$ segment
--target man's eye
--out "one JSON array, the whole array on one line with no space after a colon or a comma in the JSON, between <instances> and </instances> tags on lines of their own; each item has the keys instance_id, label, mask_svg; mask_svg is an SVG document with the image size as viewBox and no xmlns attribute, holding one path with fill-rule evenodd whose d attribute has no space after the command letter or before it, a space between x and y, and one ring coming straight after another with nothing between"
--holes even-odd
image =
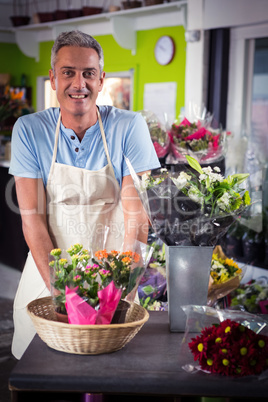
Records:
<instances>
[{"instance_id":1,"label":"man's eye","mask_svg":"<svg viewBox=\"0 0 268 402\"><path fill-rule=\"evenodd\" d=\"M69 76L73 74L72 73L71 71L63 71L63 75Z\"/></svg>"},{"instance_id":2,"label":"man's eye","mask_svg":"<svg viewBox=\"0 0 268 402\"><path fill-rule=\"evenodd\" d=\"M94 74L92 71L86 71L88 72L84 72L84 74L83 74L85 78L89 78L95 75Z\"/></svg>"}]
</instances>

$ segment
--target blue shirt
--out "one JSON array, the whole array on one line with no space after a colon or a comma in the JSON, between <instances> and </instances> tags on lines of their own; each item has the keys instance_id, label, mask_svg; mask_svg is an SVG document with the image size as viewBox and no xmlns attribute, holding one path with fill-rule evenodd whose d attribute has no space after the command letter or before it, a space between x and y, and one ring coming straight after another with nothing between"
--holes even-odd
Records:
<instances>
[{"instance_id":1,"label":"blue shirt","mask_svg":"<svg viewBox=\"0 0 268 402\"><path fill-rule=\"evenodd\" d=\"M116 177L121 188L123 177L130 174L123 155L129 159L136 173L161 167L152 143L147 125L143 117L138 113L123 110L110 106L100 106L99 109L105 133L109 153ZM14 125L12 136L12 153L9 173L15 176L30 178L42 178L45 187L46 186L50 169L54 147L56 126L59 115L59 108L50 108L43 111L27 115L19 118ZM100 127L98 122L87 130L81 142L72 129L66 129L61 122L56 162L90 170L99 170L108 164L101 135Z\"/></svg>"}]
</instances>

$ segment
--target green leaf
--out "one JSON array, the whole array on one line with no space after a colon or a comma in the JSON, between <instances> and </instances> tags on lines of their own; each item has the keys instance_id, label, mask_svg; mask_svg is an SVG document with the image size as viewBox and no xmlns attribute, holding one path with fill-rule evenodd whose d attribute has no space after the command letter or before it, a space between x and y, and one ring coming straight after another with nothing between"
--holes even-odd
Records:
<instances>
[{"instance_id":1,"label":"green leaf","mask_svg":"<svg viewBox=\"0 0 268 402\"><path fill-rule=\"evenodd\" d=\"M237 180L237 184L240 184L241 183L249 177L249 174L235 174L231 176L232 178Z\"/></svg>"},{"instance_id":2,"label":"green leaf","mask_svg":"<svg viewBox=\"0 0 268 402\"><path fill-rule=\"evenodd\" d=\"M200 165L196 159L188 155L186 155L186 158L190 166L194 169L201 174L203 174L203 171Z\"/></svg>"},{"instance_id":3,"label":"green leaf","mask_svg":"<svg viewBox=\"0 0 268 402\"><path fill-rule=\"evenodd\" d=\"M148 285L144 287L143 290L146 295L148 295L152 293L153 293L154 289L151 285Z\"/></svg>"},{"instance_id":4,"label":"green leaf","mask_svg":"<svg viewBox=\"0 0 268 402\"><path fill-rule=\"evenodd\" d=\"M248 191L246 191L243 196L243 198L244 204L248 206L249 204L250 206L251 200L251 199Z\"/></svg>"}]
</instances>

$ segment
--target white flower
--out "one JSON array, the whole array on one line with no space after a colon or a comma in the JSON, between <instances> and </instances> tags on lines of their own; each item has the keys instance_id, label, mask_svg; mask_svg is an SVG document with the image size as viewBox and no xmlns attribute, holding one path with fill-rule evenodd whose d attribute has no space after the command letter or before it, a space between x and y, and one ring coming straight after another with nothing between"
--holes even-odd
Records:
<instances>
[{"instance_id":1,"label":"white flower","mask_svg":"<svg viewBox=\"0 0 268 402\"><path fill-rule=\"evenodd\" d=\"M268 290L267 288L263 288L261 292L259 294L256 300L258 302L263 300L267 300L267 296Z\"/></svg>"},{"instance_id":2,"label":"white flower","mask_svg":"<svg viewBox=\"0 0 268 402\"><path fill-rule=\"evenodd\" d=\"M220 172L221 171L219 167L216 166L216 168L215 166L213 170L216 172Z\"/></svg>"},{"instance_id":3,"label":"white flower","mask_svg":"<svg viewBox=\"0 0 268 402\"><path fill-rule=\"evenodd\" d=\"M220 268L225 269L224 265L218 261L216 260L215 259L212 263L212 267L210 268L215 269Z\"/></svg>"},{"instance_id":4,"label":"white flower","mask_svg":"<svg viewBox=\"0 0 268 402\"><path fill-rule=\"evenodd\" d=\"M181 172L179 176L176 178L172 178L173 181L176 186L179 190L185 187L189 180L190 182L191 178L192 177L185 172Z\"/></svg>"},{"instance_id":5,"label":"white flower","mask_svg":"<svg viewBox=\"0 0 268 402\"><path fill-rule=\"evenodd\" d=\"M191 186L188 192L188 194L189 198L195 202L201 204L202 206L204 202L204 198L203 194L196 188L197 187Z\"/></svg>"},{"instance_id":6,"label":"white flower","mask_svg":"<svg viewBox=\"0 0 268 402\"><path fill-rule=\"evenodd\" d=\"M225 192L217 201L217 205L218 205L220 209L225 210L223 211L227 210L230 203L230 201L231 195L229 193Z\"/></svg>"},{"instance_id":7,"label":"white flower","mask_svg":"<svg viewBox=\"0 0 268 402\"><path fill-rule=\"evenodd\" d=\"M161 309L161 303L158 301L154 301L154 303L153 304L148 306L148 310L153 311L160 311Z\"/></svg>"},{"instance_id":8,"label":"white flower","mask_svg":"<svg viewBox=\"0 0 268 402\"><path fill-rule=\"evenodd\" d=\"M155 179L155 183L156 185L160 184L163 180L163 178L159 177Z\"/></svg>"},{"instance_id":9,"label":"white flower","mask_svg":"<svg viewBox=\"0 0 268 402\"><path fill-rule=\"evenodd\" d=\"M141 177L143 182L144 181L145 181L149 179L149 173L144 173Z\"/></svg>"},{"instance_id":10,"label":"white flower","mask_svg":"<svg viewBox=\"0 0 268 402\"><path fill-rule=\"evenodd\" d=\"M209 165L208 167L202 169L204 173L204 174L209 175L211 172L212 174L212 169Z\"/></svg>"},{"instance_id":11,"label":"white flower","mask_svg":"<svg viewBox=\"0 0 268 402\"><path fill-rule=\"evenodd\" d=\"M200 182L209 180L208 181L207 183L207 187L209 187L211 183L216 182L222 182L224 179L224 177L218 173L214 173L211 168L210 166L206 168L203 168L203 174L200 174L199 179Z\"/></svg>"},{"instance_id":12,"label":"white flower","mask_svg":"<svg viewBox=\"0 0 268 402\"><path fill-rule=\"evenodd\" d=\"M141 183L140 183L142 191L146 190L150 182L150 178L148 177L150 177L148 173L144 173L141 177Z\"/></svg>"}]
</instances>

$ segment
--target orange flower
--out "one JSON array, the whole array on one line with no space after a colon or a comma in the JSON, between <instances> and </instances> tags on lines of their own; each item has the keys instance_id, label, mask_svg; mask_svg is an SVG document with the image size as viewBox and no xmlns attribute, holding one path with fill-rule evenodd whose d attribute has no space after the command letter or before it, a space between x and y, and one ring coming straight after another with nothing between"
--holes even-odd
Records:
<instances>
[{"instance_id":1,"label":"orange flower","mask_svg":"<svg viewBox=\"0 0 268 402\"><path fill-rule=\"evenodd\" d=\"M132 251L126 251L121 254L127 256L132 257Z\"/></svg>"},{"instance_id":2,"label":"orange flower","mask_svg":"<svg viewBox=\"0 0 268 402\"><path fill-rule=\"evenodd\" d=\"M130 258L126 256L126 258L125 256L122 260L122 262L127 264L131 263L131 259Z\"/></svg>"},{"instance_id":3,"label":"orange flower","mask_svg":"<svg viewBox=\"0 0 268 402\"><path fill-rule=\"evenodd\" d=\"M140 259L140 255L134 252L130 251L127 251L122 254L128 256L135 262L138 262Z\"/></svg>"},{"instance_id":4,"label":"orange flower","mask_svg":"<svg viewBox=\"0 0 268 402\"><path fill-rule=\"evenodd\" d=\"M10 91L10 87L8 84L5 88L4 95L5 96L9 95Z\"/></svg>"},{"instance_id":5,"label":"orange flower","mask_svg":"<svg viewBox=\"0 0 268 402\"><path fill-rule=\"evenodd\" d=\"M100 260L108 257L108 254L105 248L104 250L100 250L95 253L96 258L98 258Z\"/></svg>"},{"instance_id":6,"label":"orange flower","mask_svg":"<svg viewBox=\"0 0 268 402\"><path fill-rule=\"evenodd\" d=\"M119 252L115 250L111 250L110 254L114 257L118 255Z\"/></svg>"},{"instance_id":7,"label":"orange flower","mask_svg":"<svg viewBox=\"0 0 268 402\"><path fill-rule=\"evenodd\" d=\"M133 255L134 262L136 262L137 263L140 259L140 255L134 252Z\"/></svg>"},{"instance_id":8,"label":"orange flower","mask_svg":"<svg viewBox=\"0 0 268 402\"><path fill-rule=\"evenodd\" d=\"M21 91L16 92L15 90L11 90L13 91L10 91L10 94L11 100L21 100L23 97L24 93L25 92Z\"/></svg>"}]
</instances>

